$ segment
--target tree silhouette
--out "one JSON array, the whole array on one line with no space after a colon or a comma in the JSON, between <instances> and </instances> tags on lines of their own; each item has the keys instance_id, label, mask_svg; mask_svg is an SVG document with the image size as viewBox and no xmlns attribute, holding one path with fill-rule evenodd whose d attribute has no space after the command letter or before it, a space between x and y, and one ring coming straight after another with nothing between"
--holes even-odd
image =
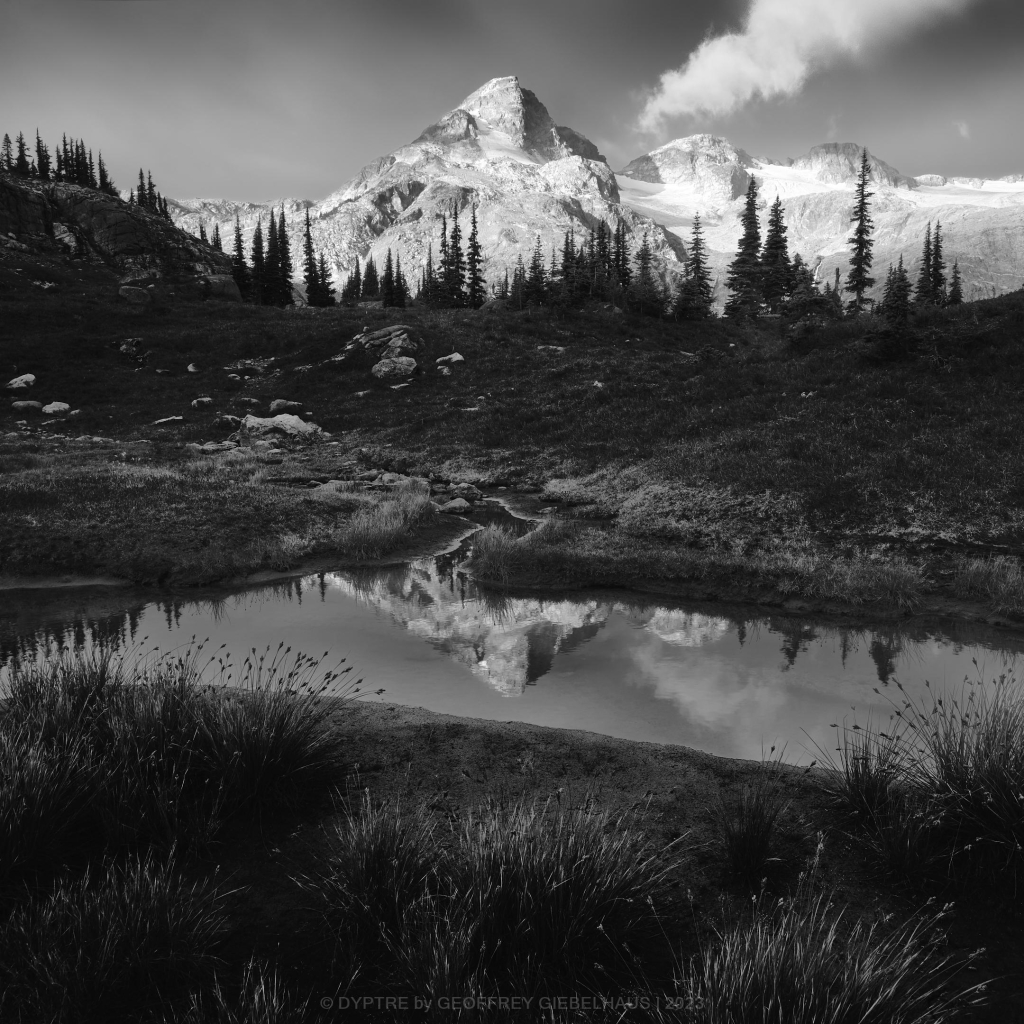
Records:
<instances>
[{"instance_id":1,"label":"tree silhouette","mask_svg":"<svg viewBox=\"0 0 1024 1024\"><path fill-rule=\"evenodd\" d=\"M869 211L869 200L874 194L867 189L870 179L870 162L866 148L862 152L861 165L855 192L855 203L851 222L855 225L853 234L847 241L853 248L850 260L850 269L846 283L846 291L854 295L848 307L853 312L862 312L866 304L865 293L876 282L870 275L873 259L872 251L874 243L871 234L874 226Z\"/></svg>"},{"instance_id":2,"label":"tree silhouette","mask_svg":"<svg viewBox=\"0 0 1024 1024\"><path fill-rule=\"evenodd\" d=\"M759 312L761 295L760 235L757 213L758 190L756 179L751 176L746 195L744 209L741 219L742 231L737 254L729 268L726 284L731 294L724 311L724 316L737 319L756 318Z\"/></svg>"}]
</instances>

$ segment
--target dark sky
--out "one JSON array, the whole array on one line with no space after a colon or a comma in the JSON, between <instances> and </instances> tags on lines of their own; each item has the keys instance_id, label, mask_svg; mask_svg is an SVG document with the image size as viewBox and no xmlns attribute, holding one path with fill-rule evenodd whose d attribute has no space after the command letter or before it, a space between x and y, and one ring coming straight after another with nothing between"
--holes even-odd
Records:
<instances>
[{"instance_id":1,"label":"dark sky","mask_svg":"<svg viewBox=\"0 0 1024 1024\"><path fill-rule=\"evenodd\" d=\"M158 187L167 195L263 200L287 196L321 198L346 182L363 164L404 144L490 77L514 74L546 104L556 121L584 133L600 146L614 168L674 137L711 130L756 155L795 156L828 139L859 142L903 172L994 176L1024 172L1024 2L1017 0L887 0L894 8L964 3L966 12L926 18L896 40L873 40L857 60L834 56L814 72L795 96L752 101L728 117L674 116L656 134L639 132L638 117L662 73L680 66L705 37L742 28L748 0L397 0L271 3L260 0L0 0L0 132L40 134L52 144L65 131L101 150L117 184L130 186L140 165L151 168ZM865 0L806 0L853 10Z\"/></svg>"}]
</instances>

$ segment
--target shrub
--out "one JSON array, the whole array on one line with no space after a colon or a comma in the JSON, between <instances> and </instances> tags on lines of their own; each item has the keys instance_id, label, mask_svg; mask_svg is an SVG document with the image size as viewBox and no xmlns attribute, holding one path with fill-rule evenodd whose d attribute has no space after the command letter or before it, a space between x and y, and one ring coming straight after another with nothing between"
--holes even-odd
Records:
<instances>
[{"instance_id":1,"label":"shrub","mask_svg":"<svg viewBox=\"0 0 1024 1024\"><path fill-rule=\"evenodd\" d=\"M762 760L752 783L744 787L739 797L731 800L719 796L717 814L726 858L733 873L749 885L754 885L763 878L771 860L780 818L789 805L782 792L782 753L777 760Z\"/></svg>"},{"instance_id":2,"label":"shrub","mask_svg":"<svg viewBox=\"0 0 1024 1024\"><path fill-rule=\"evenodd\" d=\"M150 1008L190 984L200 983L212 975L216 948L227 927L221 897L209 886L187 884L170 864L143 858L119 867L109 863L78 881L62 880L49 894L37 896L16 907L0 928L0 1008L3 1018L30 1024L73 1024L96 1021L137 1021L140 1007Z\"/></svg>"},{"instance_id":3,"label":"shrub","mask_svg":"<svg viewBox=\"0 0 1024 1024\"><path fill-rule=\"evenodd\" d=\"M676 1020L692 1024L887 1024L936 1024L953 1019L965 1005L980 1003L980 989L957 983L964 962L941 953L943 914L921 915L895 925L890 921L847 920L843 911L832 908L827 892L813 897L814 870L804 877L795 895L768 907L764 898L756 902L750 921L724 928L713 944L683 968L677 987L678 999L687 1006L686 1016L658 1015L663 1024Z\"/></svg>"}]
</instances>

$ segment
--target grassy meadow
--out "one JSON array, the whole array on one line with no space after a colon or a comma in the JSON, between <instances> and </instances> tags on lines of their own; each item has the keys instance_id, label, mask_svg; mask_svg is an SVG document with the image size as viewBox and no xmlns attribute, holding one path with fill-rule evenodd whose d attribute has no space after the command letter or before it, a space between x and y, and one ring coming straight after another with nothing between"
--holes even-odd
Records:
<instances>
[{"instance_id":1,"label":"grassy meadow","mask_svg":"<svg viewBox=\"0 0 1024 1024\"><path fill-rule=\"evenodd\" d=\"M352 479L370 468L537 494L562 519L580 519L581 530L521 543L515 566L478 561L480 577L519 586L607 584L776 603L791 601L899 614L927 605L1014 621L1024 612L1020 559L1024 506L1017 395L1024 381L1024 291L947 310L927 310L896 340L869 316L795 334L777 320L754 326L645 320L603 307L488 312L360 309L284 310L208 302L138 312L67 274L44 293L16 274L0 299L0 354L6 368L38 375L34 397L68 402L80 414L43 430L16 431L16 414L0 412L0 481L6 510L0 518L0 572L95 571L145 581L205 582L292 564L315 552L384 554L387 544L346 545L337 532L356 513L355 498L337 496L337 510L295 492L295 484ZM276 397L299 402L336 442L207 460L183 450L184 444L228 437L220 414L266 413ZM423 373L398 391L330 361L355 333L395 322L408 323L424 342ZM109 437L113 443L83 458L68 437ZM447 376L434 370L434 359L455 350L466 358ZM138 338L137 356L119 351L127 338Z\"/></svg>"},{"instance_id":2,"label":"grassy meadow","mask_svg":"<svg viewBox=\"0 0 1024 1024\"><path fill-rule=\"evenodd\" d=\"M7 669L0 678L0 988L0 1016L20 1024L141 1021L163 1024L269 1024L336 1019L774 1024L831 1021L1021 1021L1020 802L1024 689L1008 678L904 712L904 731L842 733L834 760L797 770L772 753L761 763L731 761L687 750L510 723L475 722L361 700L352 673L279 648L252 654L239 666L201 644L169 654L67 653Z\"/></svg>"}]
</instances>

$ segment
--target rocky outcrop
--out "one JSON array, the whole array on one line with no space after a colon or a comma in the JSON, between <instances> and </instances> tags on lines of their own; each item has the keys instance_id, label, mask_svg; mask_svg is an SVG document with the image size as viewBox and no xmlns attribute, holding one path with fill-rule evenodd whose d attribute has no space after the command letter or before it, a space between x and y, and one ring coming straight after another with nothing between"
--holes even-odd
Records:
<instances>
[{"instance_id":1,"label":"rocky outcrop","mask_svg":"<svg viewBox=\"0 0 1024 1024\"><path fill-rule=\"evenodd\" d=\"M259 417L249 414L241 420L240 430L251 436L265 436L269 434L275 434L287 437L310 440L329 436L315 423L307 422L292 414L283 413L272 417Z\"/></svg>"},{"instance_id":2,"label":"rocky outcrop","mask_svg":"<svg viewBox=\"0 0 1024 1024\"><path fill-rule=\"evenodd\" d=\"M817 180L827 183L854 183L858 178L864 147L856 143L843 143L829 142L812 148L807 154L792 161L791 166L797 169L809 170ZM872 181L893 188L913 189L917 187L916 179L903 174L869 153Z\"/></svg>"},{"instance_id":3,"label":"rocky outcrop","mask_svg":"<svg viewBox=\"0 0 1024 1024\"><path fill-rule=\"evenodd\" d=\"M196 295L222 287L225 275L233 284L230 257L216 250L157 215L96 190L66 183L49 183L20 179L0 173L0 234L12 233L19 242L45 244L106 264L125 284L162 278L177 285L194 288Z\"/></svg>"},{"instance_id":4,"label":"rocky outcrop","mask_svg":"<svg viewBox=\"0 0 1024 1024\"><path fill-rule=\"evenodd\" d=\"M385 360L392 360L409 357L412 361L415 368L415 358L423 353L423 342L417 333L409 325L397 324L372 332L366 328L350 340L340 354L330 361L340 363L346 367L363 368L371 367Z\"/></svg>"},{"instance_id":5,"label":"rocky outcrop","mask_svg":"<svg viewBox=\"0 0 1024 1024\"><path fill-rule=\"evenodd\" d=\"M748 154L733 147L726 139L708 134L701 134L675 140L632 161L621 171L622 175L637 180L659 184L687 184L700 192L708 202L727 203L744 195L749 183L749 168L754 164Z\"/></svg>"}]
</instances>

